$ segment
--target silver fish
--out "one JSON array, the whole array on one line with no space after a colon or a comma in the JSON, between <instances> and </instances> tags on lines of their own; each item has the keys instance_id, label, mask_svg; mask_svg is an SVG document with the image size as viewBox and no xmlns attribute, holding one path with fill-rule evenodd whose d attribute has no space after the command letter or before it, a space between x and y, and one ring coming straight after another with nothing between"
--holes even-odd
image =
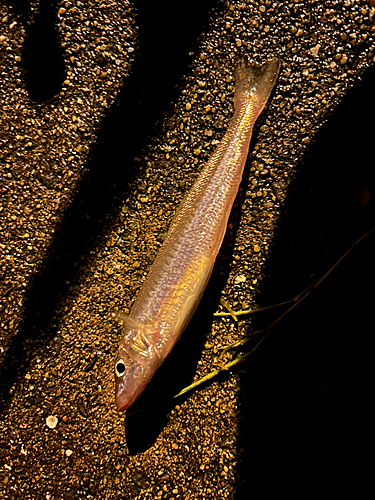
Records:
<instances>
[{"instance_id":1,"label":"silver fish","mask_svg":"<svg viewBox=\"0 0 375 500\"><path fill-rule=\"evenodd\" d=\"M225 233L230 212L240 184L254 124L265 105L277 79L280 63L279 59L272 59L259 68L251 67L245 58L235 70L234 115L223 138L178 208L165 239L134 304L129 315L124 319L124 329L115 365L116 393L116 403L119 411L126 410L140 394L173 347L187 325L199 302L210 276Z\"/></svg>"}]
</instances>

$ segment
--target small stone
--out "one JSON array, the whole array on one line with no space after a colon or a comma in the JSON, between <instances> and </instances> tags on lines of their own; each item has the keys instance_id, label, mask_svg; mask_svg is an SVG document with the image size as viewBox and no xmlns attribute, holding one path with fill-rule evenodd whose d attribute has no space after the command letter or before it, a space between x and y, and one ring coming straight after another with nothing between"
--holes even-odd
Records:
<instances>
[{"instance_id":1,"label":"small stone","mask_svg":"<svg viewBox=\"0 0 375 500\"><path fill-rule=\"evenodd\" d=\"M314 47L310 48L310 50L314 57L316 57L318 54L320 47L320 45L318 44Z\"/></svg>"},{"instance_id":2,"label":"small stone","mask_svg":"<svg viewBox=\"0 0 375 500\"><path fill-rule=\"evenodd\" d=\"M348 60L348 58L345 54L341 57L340 62L341 65L347 64L346 63Z\"/></svg>"},{"instance_id":3,"label":"small stone","mask_svg":"<svg viewBox=\"0 0 375 500\"><path fill-rule=\"evenodd\" d=\"M46 418L46 424L50 429L54 429L57 425L58 421L58 418L54 416L51 415Z\"/></svg>"},{"instance_id":4,"label":"small stone","mask_svg":"<svg viewBox=\"0 0 375 500\"><path fill-rule=\"evenodd\" d=\"M246 281L246 277L243 275L238 275L240 276L236 276L235 280L234 280L236 284L242 283Z\"/></svg>"},{"instance_id":5,"label":"small stone","mask_svg":"<svg viewBox=\"0 0 375 500\"><path fill-rule=\"evenodd\" d=\"M65 452L66 456L69 457L73 454L73 451L69 449L68 448Z\"/></svg>"},{"instance_id":6,"label":"small stone","mask_svg":"<svg viewBox=\"0 0 375 500\"><path fill-rule=\"evenodd\" d=\"M260 251L260 247L257 243L255 246L254 244L254 250L255 252L259 252Z\"/></svg>"}]
</instances>

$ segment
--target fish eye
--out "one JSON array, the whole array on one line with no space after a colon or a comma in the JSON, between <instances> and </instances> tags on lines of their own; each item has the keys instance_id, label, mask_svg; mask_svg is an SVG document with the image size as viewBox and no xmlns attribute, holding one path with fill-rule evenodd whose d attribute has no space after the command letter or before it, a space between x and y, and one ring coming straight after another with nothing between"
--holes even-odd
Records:
<instances>
[{"instance_id":1,"label":"fish eye","mask_svg":"<svg viewBox=\"0 0 375 500\"><path fill-rule=\"evenodd\" d=\"M124 374L125 370L125 365L122 359L121 359L116 363L115 368L116 374L119 378L120 377Z\"/></svg>"}]
</instances>

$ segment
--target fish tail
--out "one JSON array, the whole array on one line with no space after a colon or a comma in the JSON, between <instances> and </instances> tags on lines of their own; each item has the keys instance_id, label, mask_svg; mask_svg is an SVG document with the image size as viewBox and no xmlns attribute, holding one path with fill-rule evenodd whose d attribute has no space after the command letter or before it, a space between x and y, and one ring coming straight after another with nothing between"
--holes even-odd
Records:
<instances>
[{"instance_id":1,"label":"fish tail","mask_svg":"<svg viewBox=\"0 0 375 500\"><path fill-rule=\"evenodd\" d=\"M269 97L276 82L280 67L280 59L276 58L268 61L261 66L260 67L250 66L248 59L244 57L235 70L235 86L234 101L235 109L239 109L241 106L244 100L249 101L249 99L254 100L259 108L258 114L261 112Z\"/></svg>"}]
</instances>

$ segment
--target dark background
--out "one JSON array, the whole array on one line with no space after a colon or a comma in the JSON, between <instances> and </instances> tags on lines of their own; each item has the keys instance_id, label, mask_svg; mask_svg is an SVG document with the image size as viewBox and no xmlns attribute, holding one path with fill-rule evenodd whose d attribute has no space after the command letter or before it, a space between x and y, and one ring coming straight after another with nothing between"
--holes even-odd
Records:
<instances>
[{"instance_id":1,"label":"dark background","mask_svg":"<svg viewBox=\"0 0 375 500\"><path fill-rule=\"evenodd\" d=\"M241 458L237 498L277 498L282 490L286 496L305 498L313 495L322 498L348 496L349 492L358 497L365 497L371 482L374 412L373 407L374 366L373 341L375 313L374 300L375 260L374 252L375 232L356 246L346 258L319 287L280 324L249 359L241 377L243 392L241 399ZM266 267L266 276L258 301L260 306L276 303L293 297L326 272L354 242L374 226L374 168L372 124L375 108L372 96L375 83L375 71L372 67L347 95L325 124L299 167L298 177L293 181L281 219L271 258ZM268 317L256 318L256 325L268 324Z\"/></svg>"}]
</instances>

